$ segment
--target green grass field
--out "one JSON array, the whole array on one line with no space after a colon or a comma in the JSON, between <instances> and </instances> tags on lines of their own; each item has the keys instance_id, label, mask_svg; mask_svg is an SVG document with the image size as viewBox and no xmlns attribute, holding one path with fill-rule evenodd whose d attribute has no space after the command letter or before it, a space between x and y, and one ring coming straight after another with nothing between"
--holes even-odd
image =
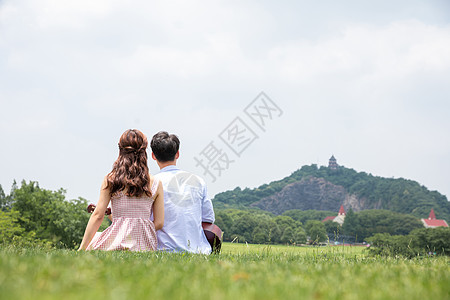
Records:
<instances>
[{"instance_id":1,"label":"green grass field","mask_svg":"<svg viewBox=\"0 0 450 300\"><path fill-rule=\"evenodd\" d=\"M11 248L0 248L0 299L217 299L422 299L450 299L450 259L446 257L411 259L371 257L361 247L319 247L315 248L234 244L224 244L222 254L209 256L152 252L141 253L123 252L80 252L64 250L46 250Z\"/></svg>"}]
</instances>

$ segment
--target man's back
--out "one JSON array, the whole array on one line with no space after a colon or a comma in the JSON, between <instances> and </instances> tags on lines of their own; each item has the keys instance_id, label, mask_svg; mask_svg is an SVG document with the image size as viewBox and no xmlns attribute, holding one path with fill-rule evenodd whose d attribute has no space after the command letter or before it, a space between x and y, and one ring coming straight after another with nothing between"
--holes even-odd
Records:
<instances>
[{"instance_id":1,"label":"man's back","mask_svg":"<svg viewBox=\"0 0 450 300\"><path fill-rule=\"evenodd\" d=\"M206 185L202 178L195 175L181 170L173 164L162 169L155 177L159 179L162 183L164 192L164 206L165 214L164 227L157 232L158 240L158 249L170 251L184 251L208 254L211 252L211 248L203 232L201 222L214 222L214 213L211 200L207 196Z\"/></svg>"}]
</instances>

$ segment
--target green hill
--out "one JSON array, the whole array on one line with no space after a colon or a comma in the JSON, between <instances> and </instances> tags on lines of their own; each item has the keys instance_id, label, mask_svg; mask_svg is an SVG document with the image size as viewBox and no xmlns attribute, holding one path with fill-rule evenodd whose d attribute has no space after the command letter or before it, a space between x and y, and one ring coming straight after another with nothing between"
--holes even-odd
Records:
<instances>
[{"instance_id":1,"label":"green hill","mask_svg":"<svg viewBox=\"0 0 450 300\"><path fill-rule=\"evenodd\" d=\"M430 191L424 186L415 181L401 178L384 178L340 166L336 171L322 165L320 168L314 165L304 166L287 177L280 180L265 184L253 189L246 188L242 189L238 187L232 190L217 194L213 200L215 209L234 208L241 209L258 208L278 215L293 209L338 211L341 204L347 211L350 207L355 211L370 209L383 209L413 215L419 218L426 218L433 207L437 218L441 219L450 220L450 203L445 196L436 191Z\"/></svg>"}]
</instances>

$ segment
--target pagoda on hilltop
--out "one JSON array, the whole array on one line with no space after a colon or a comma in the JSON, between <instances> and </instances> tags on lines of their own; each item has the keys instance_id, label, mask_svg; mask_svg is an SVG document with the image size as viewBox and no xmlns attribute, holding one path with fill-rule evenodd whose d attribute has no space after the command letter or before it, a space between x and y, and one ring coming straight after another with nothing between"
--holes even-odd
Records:
<instances>
[{"instance_id":1,"label":"pagoda on hilltop","mask_svg":"<svg viewBox=\"0 0 450 300\"><path fill-rule=\"evenodd\" d=\"M446 227L450 227L449 226L445 220L441 219L436 219L435 213L433 208L432 208L428 217L428 219L421 219L422 222L426 228Z\"/></svg>"},{"instance_id":2,"label":"pagoda on hilltop","mask_svg":"<svg viewBox=\"0 0 450 300\"><path fill-rule=\"evenodd\" d=\"M338 166L336 158L335 158L333 154L329 160L329 163L328 168L332 170L337 170L339 166Z\"/></svg>"},{"instance_id":3,"label":"pagoda on hilltop","mask_svg":"<svg viewBox=\"0 0 450 300\"><path fill-rule=\"evenodd\" d=\"M322 222L325 222L329 220L337 223L340 225L342 225L344 222L346 213L344 209L343 205L341 205L338 214L338 216L327 216L324 220L323 218Z\"/></svg>"}]
</instances>

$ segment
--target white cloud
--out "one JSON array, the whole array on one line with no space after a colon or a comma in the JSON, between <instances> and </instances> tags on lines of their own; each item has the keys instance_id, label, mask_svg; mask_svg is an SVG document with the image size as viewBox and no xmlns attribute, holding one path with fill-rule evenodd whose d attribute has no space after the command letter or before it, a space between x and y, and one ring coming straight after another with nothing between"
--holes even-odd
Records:
<instances>
[{"instance_id":1,"label":"white cloud","mask_svg":"<svg viewBox=\"0 0 450 300\"><path fill-rule=\"evenodd\" d=\"M286 111L283 117L255 145L223 178L211 187L212 194L237 185L253 186L287 175L303 164L325 162L333 152L348 166L382 175L399 176L426 181L428 185L450 195L449 187L441 182L443 165L450 167L450 146L444 133L450 129L450 121L445 118L450 109L445 97L450 91L450 27L448 22L432 22L418 13L420 6L408 14L391 4L376 11L389 11L389 19L367 11L359 11L352 5L334 5L332 9L354 12L358 18L341 19L338 13L323 12L318 6L303 3L275 4L254 2L168 1L49 1L3 1L0 5L0 86L0 139L8 139L15 147L26 149L28 140L36 144L24 163L17 159L1 159L0 184L8 187L13 178L40 179L42 186L69 188L69 195L96 198L99 172L85 172L89 166L97 170L109 169L116 152L114 145L122 130L137 126L150 135L161 129L177 132L182 136L184 160L180 163L189 170L197 170L192 158L232 120L263 89ZM50 155L44 142L51 139L65 155ZM280 151L280 157L289 157L295 152L296 162L273 160L273 151ZM398 163L405 151L410 159L419 160L416 171L406 161ZM72 169L63 176L56 175L58 166L67 165ZM0 157L14 157L15 151L1 149Z\"/></svg>"},{"instance_id":2,"label":"white cloud","mask_svg":"<svg viewBox=\"0 0 450 300\"><path fill-rule=\"evenodd\" d=\"M298 41L285 45L279 45L270 51L269 56L271 60L280 64L279 69L281 75L294 81L303 80L311 81L320 76L341 74L345 75L350 74L356 76L367 76L371 79L386 80L412 75L417 72L448 70L450 66L450 57L447 53L450 45L450 27L431 26L417 21L405 21L390 24L384 27L371 27L364 24L353 24L341 33L328 39L313 42L308 40Z\"/></svg>"}]
</instances>

